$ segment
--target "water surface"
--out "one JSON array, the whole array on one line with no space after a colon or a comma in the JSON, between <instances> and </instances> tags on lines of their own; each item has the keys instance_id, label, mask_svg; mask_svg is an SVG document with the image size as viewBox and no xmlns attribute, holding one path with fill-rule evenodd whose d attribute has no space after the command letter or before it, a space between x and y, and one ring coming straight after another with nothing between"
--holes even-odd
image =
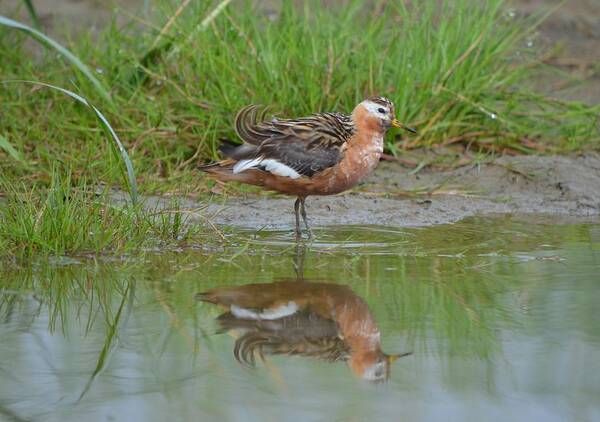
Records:
<instances>
[{"instance_id":1,"label":"water surface","mask_svg":"<svg viewBox=\"0 0 600 422\"><path fill-rule=\"evenodd\" d=\"M122 260L106 259L62 258L4 270L0 282L0 420L78 421L249 420L545 420L600 420L600 224L557 225L503 218L469 220L458 224L425 228L349 227L317 231L317 239L297 248L288 232L239 232L231 234L226 244ZM196 294L217 288L279 282L314 283L280 303L310 304L283 322L243 325L254 334L245 343L258 345L243 359L235 348L245 329L225 330L217 318L228 309L197 300ZM349 334L340 335L340 308L334 312L325 304L328 300L350 309L349 321L373 320L381 334L382 355L413 352L392 362L385 382L367 382L350 364ZM327 292L305 293L320 282ZM296 331L272 333L284 326Z\"/></svg>"}]
</instances>

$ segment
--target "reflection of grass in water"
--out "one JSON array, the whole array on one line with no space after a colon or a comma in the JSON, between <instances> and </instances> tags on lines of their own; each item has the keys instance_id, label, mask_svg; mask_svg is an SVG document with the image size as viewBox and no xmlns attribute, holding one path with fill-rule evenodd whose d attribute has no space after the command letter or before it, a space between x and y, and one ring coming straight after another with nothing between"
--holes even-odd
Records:
<instances>
[{"instance_id":1,"label":"reflection of grass in water","mask_svg":"<svg viewBox=\"0 0 600 422\"><path fill-rule=\"evenodd\" d=\"M30 332L35 338L46 329L35 325L38 318L48 318L48 329L51 333L58 331L69 338L75 336L78 345L91 344L92 348L82 364L73 363L72 368L82 367L82 382L75 393L74 400L83 399L98 381L98 377L107 371L114 376L111 368L111 359L122 345L143 352L143 359L150 359L148 377L156 376L159 389L176 383L174 379L162 380L154 371L160 367L172 367L179 370L177 362L163 361L162 356L180 342L179 338L185 340L185 353L192 353L194 357L210 341L204 327L205 322L197 311L193 294L199 290L191 283L171 283L162 281L177 274L173 272L173 265L158 258L151 267L142 262L77 265L56 266L39 260L35 266L19 270L4 271L0 280L0 324L19 321L20 331ZM45 343L36 341L37 345L45 352L43 356L52 356L60 362L65 356L47 354ZM55 361L46 360L47 369L52 372L58 371ZM175 379L181 381L198 374L193 371ZM158 333L159 341L154 341Z\"/></svg>"},{"instance_id":2,"label":"reflection of grass in water","mask_svg":"<svg viewBox=\"0 0 600 422\"><path fill-rule=\"evenodd\" d=\"M118 344L118 331L127 321L132 310L135 288L135 282L128 283L125 292L123 292L119 306L114 318L106 318L106 323L107 331L104 345L99 354L97 362L93 372L81 393L78 400L82 399L91 387L95 379L105 368L108 363L111 353ZM121 322L123 310L127 301L127 309L125 312L125 320Z\"/></svg>"},{"instance_id":3,"label":"reflection of grass in water","mask_svg":"<svg viewBox=\"0 0 600 422\"><path fill-rule=\"evenodd\" d=\"M264 267L268 274L270 266L289 276L292 270L290 263L277 258L261 262L253 255L254 266L231 266L213 258L204 258L213 265L207 265L193 256L168 255L154 259L147 263L87 266L74 265L63 268L46 266L2 277L0 290L21 292L9 297L20 299L32 293L41 304L31 315L43 315L47 310L52 328L72 335L79 331L76 326L67 326L69 321L86 328L95 350L83 368L75 398L113 390L105 385L119 372L123 359L113 361L123 343L127 350L139 353L144 370L144 391L168 392L200 374L203 368L189 367L199 353L211 349L207 332L212 325L208 319L219 314L219 309L194 303L194 294L213 286L241 282L256 282ZM313 266L315 257L310 254L306 263L309 275L323 269L325 279L349 284L356 293L366 298L377 315L384 339L384 350L388 352L414 351L418 356L428 349L418 346L431 337L444 343L447 335L456 347L436 347L438 357L444 361L454 353L461 354L476 343L483 342L465 355L486 358L498 349L486 336L490 327L497 323L493 318L494 301L489 304L490 312L476 308L486 294L495 294L494 290L479 292L473 278L447 283L440 279L427 282L436 263L427 258L418 258L421 262L416 270L410 270L409 258L400 259L408 272L401 278L393 278L383 273L389 262L371 257L370 273L372 291L380 291L379 297L365 294L365 276L362 271L366 259L336 253L323 256L319 259L330 264ZM407 334L408 342L392 348L385 338L398 332ZM211 358L211 377L228 376L230 370ZM349 273L358 271L353 278L344 279L340 270L349 260ZM6 309L2 301L9 296L0 296L0 319L4 319ZM212 349L210 354L223 353L230 357L231 349ZM482 320L475 323L466 307L473 309ZM458 269L441 265L436 271L452 271ZM465 307L456 304L457 296L463 299ZM135 295L132 289L131 276L135 275ZM337 275L326 270L336 265ZM131 312L128 325L125 321L127 312ZM463 282L470 284L465 288L459 286ZM76 342L88 342L82 338Z\"/></svg>"},{"instance_id":4,"label":"reflection of grass in water","mask_svg":"<svg viewBox=\"0 0 600 422\"><path fill-rule=\"evenodd\" d=\"M165 261L161 258L151 259L147 258L127 262L117 261L113 263L89 262L63 264L59 262L40 260L33 266L18 269L9 267L8 271L3 271L0 281L0 321L7 321L19 313L30 315L34 319L38 317L44 308L48 315L48 328L51 332L58 331L69 332L69 321L76 321L79 326L84 327L86 334L92 332L96 324L103 323L107 327L114 327L123 312L119 310L127 299L127 307L151 306L166 313L175 328L184 330L189 328L189 321L198 322L196 313L194 296L198 289L195 283L174 283L172 279L177 279L179 275L188 273L190 268L199 268L206 257L195 257L194 264L190 266L184 262L177 264L182 268L175 270L171 260ZM187 335L180 333L183 337L192 338L196 335ZM125 314L131 313L129 308Z\"/></svg>"},{"instance_id":5,"label":"reflection of grass in water","mask_svg":"<svg viewBox=\"0 0 600 422\"><path fill-rule=\"evenodd\" d=\"M477 358L490 363L502 356L500 332L519 328L523 320L516 299L507 293L523 289L538 302L546 302L548 293L542 283L528 285L523 272L523 263L506 256L511 249L523 253L539 250L539 244L553 243L556 250L567 242L576 242L588 235L584 226L570 226L564 229L528 229L526 225L503 220L482 227L475 221L445 228L429 229L408 230L413 243L432 247L429 254L363 254L341 249L325 252L310 250L306 253L304 274L307 279L319 279L347 284L370 304L380 324L386 352L415 351L415 356L433 354L444 362L457 358ZM3 273L0 279L0 321L14 320L16 316L29 315L32 320L47 312L51 329L69 332L68 321L75 321L89 333L101 333L103 339L97 346L97 357L89 366L89 375L108 367L108 359L118 337L125 335L129 348L149 350L143 355L161 368L175 368L176 363L167 361L175 345L178 354L197 354L209 341L208 316L216 316L218 309L197 304L193 298L197 292L224 285L263 282L293 276L293 249L285 249L286 256L278 256L270 249L247 247L244 254L239 255L239 246L224 253L205 256L194 254L168 254L128 264L102 263L61 267L37 264L35 268ZM536 260L526 263L530 278L532 269L546 270L549 265L563 265ZM514 238L514 244L499 256L489 256L488 251ZM406 344L390 345L385 339L398 335L406 339ZM123 323L127 308L132 310L129 325ZM130 280L135 280L136 289L134 297ZM467 251L461 256L456 256L455 250ZM135 335L140 327L144 332L141 337ZM594 309L590 306L577 312ZM591 312L582 316L588 319Z\"/></svg>"},{"instance_id":6,"label":"reflection of grass in water","mask_svg":"<svg viewBox=\"0 0 600 422\"><path fill-rule=\"evenodd\" d=\"M48 329L52 332L59 330L65 333L69 330L68 322L75 318L88 333L99 318L108 323L114 319L113 305L115 298L121 298L129 288L127 282L123 282L118 275L118 269L112 269L104 265L92 265L88 266L51 264L39 262L34 266L27 267L4 272L0 286L0 319L8 322L17 313L21 313L35 319L45 310L48 316Z\"/></svg>"},{"instance_id":7,"label":"reflection of grass in water","mask_svg":"<svg viewBox=\"0 0 600 422\"><path fill-rule=\"evenodd\" d=\"M89 333L98 324L105 326L105 344L99 354L96 371L102 368L118 334L119 320L123 314L123 306L136 310L143 304L150 306L154 315L164 315L169 327L156 345L159 355L164 353L173 333L184 340L190 350L199 351L207 336L200 314L207 312L211 315L218 311L204 306L197 306L193 298L196 292L218 285L234 282L246 283L273 280L279 274L289 277L293 270L290 262L274 257L268 265L278 270L265 279L256 256L251 256L238 267L226 264L211 257L204 258L209 265L182 258L175 264L169 259L151 260L152 264L117 265L112 268L104 263L98 266L41 267L4 278L2 290L16 293L3 295L0 299L0 313L3 318L14 311L22 296L33 294L41 307L46 307L50 318L50 328L68 331L67 322L76 317ZM498 297L500 293L506 290L507 286L488 274L465 268L477 261L470 259L455 259L424 257L414 259L409 257L364 257L333 253L316 257L309 254L305 270L307 279L315 278L316 273L322 279L348 283L356 293L366 298L376 310L384 305L386 319L379 321L388 329L406 331L410 344L399 351L406 351L416 346L415 351L425 351L433 345L425 343L429 334L448 343L435 348L442 355L467 352L483 358L492 355L495 339L492 327L512 317ZM133 274L138 281L134 299L129 280ZM395 265L399 271L392 273L386 271L388 265ZM388 327L387 320L394 321L393 327ZM365 282L371 284L365 291ZM365 267L370 274L364 274Z\"/></svg>"},{"instance_id":8,"label":"reflection of grass in water","mask_svg":"<svg viewBox=\"0 0 600 422\"><path fill-rule=\"evenodd\" d=\"M426 266L412 266L394 286L396 293L395 300L394 319L406 328L409 341L424 352L432 349L440 356L475 356L482 359L489 359L496 353L499 345L496 328L508 324L513 324L516 317L513 312L514 307L504 303L503 293L507 292L513 286L501 277L471 270L465 270L465 266L474 263L473 259L454 259L434 258L427 262ZM428 342L431 335L435 341L434 345Z\"/></svg>"}]
</instances>

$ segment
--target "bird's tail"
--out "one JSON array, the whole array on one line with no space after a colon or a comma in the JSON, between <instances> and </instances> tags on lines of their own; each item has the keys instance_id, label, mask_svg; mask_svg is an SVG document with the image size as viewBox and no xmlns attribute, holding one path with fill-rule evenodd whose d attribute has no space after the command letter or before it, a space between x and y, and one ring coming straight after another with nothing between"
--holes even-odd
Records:
<instances>
[{"instance_id":1,"label":"bird's tail","mask_svg":"<svg viewBox=\"0 0 600 422\"><path fill-rule=\"evenodd\" d=\"M243 179L239 173L233 173L233 167L236 161L230 159L226 159L221 161L209 164L199 166L200 170L206 173L211 177L215 178L222 181L240 181Z\"/></svg>"},{"instance_id":2,"label":"bird's tail","mask_svg":"<svg viewBox=\"0 0 600 422\"><path fill-rule=\"evenodd\" d=\"M256 150L256 146L244 143L245 144L237 144L230 141L226 139L220 139L219 151L225 156L231 159L237 160L246 159L255 156Z\"/></svg>"},{"instance_id":3,"label":"bird's tail","mask_svg":"<svg viewBox=\"0 0 600 422\"><path fill-rule=\"evenodd\" d=\"M247 178L245 174L233 172L234 165L239 160L254 156L256 147L246 144L239 145L225 139L221 139L221 144L218 149L228 158L218 162L200 166L199 169L207 173L213 177L223 181L246 181Z\"/></svg>"},{"instance_id":4,"label":"bird's tail","mask_svg":"<svg viewBox=\"0 0 600 422\"><path fill-rule=\"evenodd\" d=\"M206 292L201 292L196 294L195 296L196 300L217 304L218 300L217 299L212 291L208 291Z\"/></svg>"},{"instance_id":5,"label":"bird's tail","mask_svg":"<svg viewBox=\"0 0 600 422\"><path fill-rule=\"evenodd\" d=\"M200 170L210 174L220 174L225 173L232 172L235 161L227 159L208 164L198 166Z\"/></svg>"}]
</instances>

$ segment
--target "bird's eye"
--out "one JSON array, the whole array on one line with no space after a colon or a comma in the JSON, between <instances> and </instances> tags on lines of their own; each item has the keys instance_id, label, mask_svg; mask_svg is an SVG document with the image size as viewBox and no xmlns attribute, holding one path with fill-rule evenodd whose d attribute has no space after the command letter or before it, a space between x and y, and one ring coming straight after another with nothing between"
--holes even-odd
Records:
<instances>
[{"instance_id":1,"label":"bird's eye","mask_svg":"<svg viewBox=\"0 0 600 422\"><path fill-rule=\"evenodd\" d=\"M379 108L378 111L379 113L384 114L385 114L385 109L383 108Z\"/></svg>"}]
</instances>

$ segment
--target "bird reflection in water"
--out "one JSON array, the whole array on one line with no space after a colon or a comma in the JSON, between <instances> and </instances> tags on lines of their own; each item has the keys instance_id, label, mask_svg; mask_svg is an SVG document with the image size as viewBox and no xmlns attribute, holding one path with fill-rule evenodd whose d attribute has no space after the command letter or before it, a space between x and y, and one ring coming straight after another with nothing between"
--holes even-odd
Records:
<instances>
[{"instance_id":1,"label":"bird reflection in water","mask_svg":"<svg viewBox=\"0 0 600 422\"><path fill-rule=\"evenodd\" d=\"M221 332L229 332L238 336L234 348L234 356L242 364L254 367L256 354L263 360L265 355L294 355L318 358L331 362L346 361L356 377L375 382L386 381L390 375L391 365L394 360L410 353L388 355L382 352L379 328L366 302L347 286L320 282L296 281L279 281L281 282L224 287L198 294L200 300L218 305L227 311L217 318Z\"/></svg>"}]
</instances>

